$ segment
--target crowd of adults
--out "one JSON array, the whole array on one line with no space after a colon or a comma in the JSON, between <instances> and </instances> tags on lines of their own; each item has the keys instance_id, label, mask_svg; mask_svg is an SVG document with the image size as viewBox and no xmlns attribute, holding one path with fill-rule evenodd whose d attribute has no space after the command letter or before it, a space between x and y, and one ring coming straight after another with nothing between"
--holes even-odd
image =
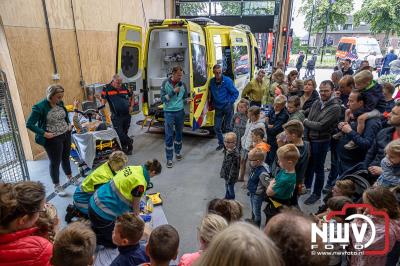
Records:
<instances>
[{"instance_id":1,"label":"crowd of adults","mask_svg":"<svg viewBox=\"0 0 400 266\"><path fill-rule=\"evenodd\" d=\"M206 213L198 228L200 251L182 256L178 265L397 265L400 253L400 209L399 205L400 175L400 104L393 96L395 89L392 84L376 82L367 61L355 74L347 60L336 67L330 80L325 80L317 85L314 79L299 80L299 71L293 70L285 77L285 66L279 62L270 74L260 69L255 78L247 84L240 96L232 80L223 74L223 69L219 64L213 67L214 76L209 83L209 110L215 110L214 126L217 137L216 151L223 150L224 158L220 176L226 180L226 199L215 199L209 202ZM129 114L132 104L130 92L121 86L121 78L115 74L112 81L102 92L102 105L109 103L114 127L121 141L123 152L113 154L109 160L86 177L74 194L74 205L91 223L91 228L83 224L73 223L56 233L57 216L45 203L45 190L40 182L22 182L15 184L0 184L0 265L92 265L96 243L107 248L118 248L119 254L112 265L167 265L178 257L179 233L171 226L159 226L146 236L143 222L139 217L140 208L139 203L153 176L160 174L162 166L156 159L139 166L126 166L128 154L132 152L132 141L127 134L130 123ZM61 86L50 86L47 90L47 97L33 107L27 126L36 133L36 141L44 147L50 159L50 173L57 193L61 196L65 195L59 181L59 164L70 179L71 171L68 161L71 126L62 99L64 90ZM326 251L320 239L316 239L318 248L311 250L311 223L345 223L346 218L356 212L369 216L375 223L376 235L370 248L376 250L388 245L388 253L384 255L322 255L312 251ZM182 82L183 68L175 67L160 89L164 109L166 166L173 167L173 159L182 160L182 132L185 114L184 107L190 101L186 85ZM362 202L377 210L387 212L389 219L389 232L385 232L385 221L368 208L353 210L326 220L329 211L341 211L345 204ZM235 182L243 182L249 196L252 217L243 222L243 204L235 200ZM320 208L312 216L301 213L300 202ZM263 201L267 201L265 211L266 224L262 226L260 209ZM374 233L367 229L363 242ZM369 183L365 187L359 184L360 179ZM245 172L248 160L251 172ZM329 176L325 175L328 162ZM345 251L356 251L349 246ZM326 160L329 151L331 160ZM352 244L357 239L352 235Z\"/></svg>"}]
</instances>

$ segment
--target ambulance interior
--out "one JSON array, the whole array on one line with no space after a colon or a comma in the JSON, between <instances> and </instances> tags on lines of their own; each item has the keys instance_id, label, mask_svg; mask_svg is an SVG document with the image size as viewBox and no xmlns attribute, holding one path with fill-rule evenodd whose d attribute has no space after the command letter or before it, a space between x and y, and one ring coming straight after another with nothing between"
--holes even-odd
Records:
<instances>
[{"instance_id":1,"label":"ambulance interior","mask_svg":"<svg viewBox=\"0 0 400 266\"><path fill-rule=\"evenodd\" d=\"M155 29L150 33L148 52L147 70L148 92L148 102L151 107L157 102L161 102L160 89L163 81L171 76L173 66L180 65L184 71L182 80L185 84L189 93L190 78L190 74L188 38L188 32L184 29ZM189 105L185 103L185 114L189 116Z\"/></svg>"}]
</instances>

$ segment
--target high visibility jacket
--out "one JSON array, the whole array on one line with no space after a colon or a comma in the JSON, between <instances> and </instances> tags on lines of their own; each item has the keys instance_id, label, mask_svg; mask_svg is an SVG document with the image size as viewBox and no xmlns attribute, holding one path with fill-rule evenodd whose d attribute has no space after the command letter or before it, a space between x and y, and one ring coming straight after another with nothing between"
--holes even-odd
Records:
<instances>
[{"instance_id":1,"label":"high visibility jacket","mask_svg":"<svg viewBox=\"0 0 400 266\"><path fill-rule=\"evenodd\" d=\"M133 202L133 198L132 191L139 186L143 186L143 194L147 187L147 183L151 180L148 172L144 166L129 166L118 172L110 182L103 185L96 191L90 199L90 206L95 212L98 215L104 219L114 221L116 218L124 213L132 210Z\"/></svg>"},{"instance_id":2,"label":"high visibility jacket","mask_svg":"<svg viewBox=\"0 0 400 266\"><path fill-rule=\"evenodd\" d=\"M90 198L96 189L102 185L110 181L116 174L111 168L107 161L96 169L89 175L83 180L81 185L77 187L73 196L73 202L75 207L84 214L88 214L88 206Z\"/></svg>"},{"instance_id":3,"label":"high visibility jacket","mask_svg":"<svg viewBox=\"0 0 400 266\"><path fill-rule=\"evenodd\" d=\"M87 192L94 192L98 186L108 182L114 177L116 173L111 169L111 168L107 161L96 169L82 181L81 188L82 186L82 191Z\"/></svg>"}]
</instances>

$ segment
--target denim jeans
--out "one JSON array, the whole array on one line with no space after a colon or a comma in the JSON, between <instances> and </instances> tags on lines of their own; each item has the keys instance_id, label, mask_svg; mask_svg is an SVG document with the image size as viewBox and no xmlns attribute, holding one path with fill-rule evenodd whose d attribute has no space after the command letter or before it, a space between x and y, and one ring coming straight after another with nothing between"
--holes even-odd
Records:
<instances>
[{"instance_id":1,"label":"denim jeans","mask_svg":"<svg viewBox=\"0 0 400 266\"><path fill-rule=\"evenodd\" d=\"M215 133L217 136L219 145L223 145L223 138L222 131L227 132L231 131L232 130L231 126L231 122L233 115L233 104L227 104L221 109L215 109L214 129ZM224 130L222 127L224 124Z\"/></svg>"},{"instance_id":2,"label":"denim jeans","mask_svg":"<svg viewBox=\"0 0 400 266\"><path fill-rule=\"evenodd\" d=\"M331 167L327 182L327 185L332 186L330 187L334 186L336 180L339 174L339 161L337 153L337 146L339 141L332 138L330 143L331 159Z\"/></svg>"},{"instance_id":3,"label":"denim jeans","mask_svg":"<svg viewBox=\"0 0 400 266\"><path fill-rule=\"evenodd\" d=\"M324 184L325 175L324 174L324 165L327 153L330 145L330 141L315 142L313 141L310 142L311 150L311 154L309 160L309 164L306 172L305 179L305 186L310 189L313 181L314 174L315 172L315 180L314 185L313 194L320 195Z\"/></svg>"},{"instance_id":4,"label":"denim jeans","mask_svg":"<svg viewBox=\"0 0 400 266\"><path fill-rule=\"evenodd\" d=\"M252 213L252 217L254 217L254 223L260 226L261 222L261 212L262 204L264 200L264 196L263 194L259 195L255 194L250 194L250 200Z\"/></svg>"},{"instance_id":5,"label":"denim jeans","mask_svg":"<svg viewBox=\"0 0 400 266\"><path fill-rule=\"evenodd\" d=\"M380 72L379 75L380 76L390 74L390 67L383 67Z\"/></svg>"},{"instance_id":6,"label":"denim jeans","mask_svg":"<svg viewBox=\"0 0 400 266\"><path fill-rule=\"evenodd\" d=\"M175 154L180 154L182 146L182 135L184 123L184 118L185 114L183 110L175 112L164 112L165 124L165 144L166 156L167 160L172 160L174 151L175 149ZM175 136L173 135L175 131Z\"/></svg>"},{"instance_id":7,"label":"denim jeans","mask_svg":"<svg viewBox=\"0 0 400 266\"><path fill-rule=\"evenodd\" d=\"M225 185L226 190L225 199L235 199L235 194L234 187L235 183L231 183L227 181L226 180Z\"/></svg>"}]
</instances>

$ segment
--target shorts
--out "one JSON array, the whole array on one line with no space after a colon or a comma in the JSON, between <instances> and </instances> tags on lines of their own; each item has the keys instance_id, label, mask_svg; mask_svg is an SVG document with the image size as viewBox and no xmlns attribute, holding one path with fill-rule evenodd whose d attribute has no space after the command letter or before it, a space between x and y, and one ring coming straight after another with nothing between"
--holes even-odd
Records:
<instances>
[{"instance_id":1,"label":"shorts","mask_svg":"<svg viewBox=\"0 0 400 266\"><path fill-rule=\"evenodd\" d=\"M249 151L243 148L242 148L240 152L241 159L246 160L248 159L248 155Z\"/></svg>"}]
</instances>

